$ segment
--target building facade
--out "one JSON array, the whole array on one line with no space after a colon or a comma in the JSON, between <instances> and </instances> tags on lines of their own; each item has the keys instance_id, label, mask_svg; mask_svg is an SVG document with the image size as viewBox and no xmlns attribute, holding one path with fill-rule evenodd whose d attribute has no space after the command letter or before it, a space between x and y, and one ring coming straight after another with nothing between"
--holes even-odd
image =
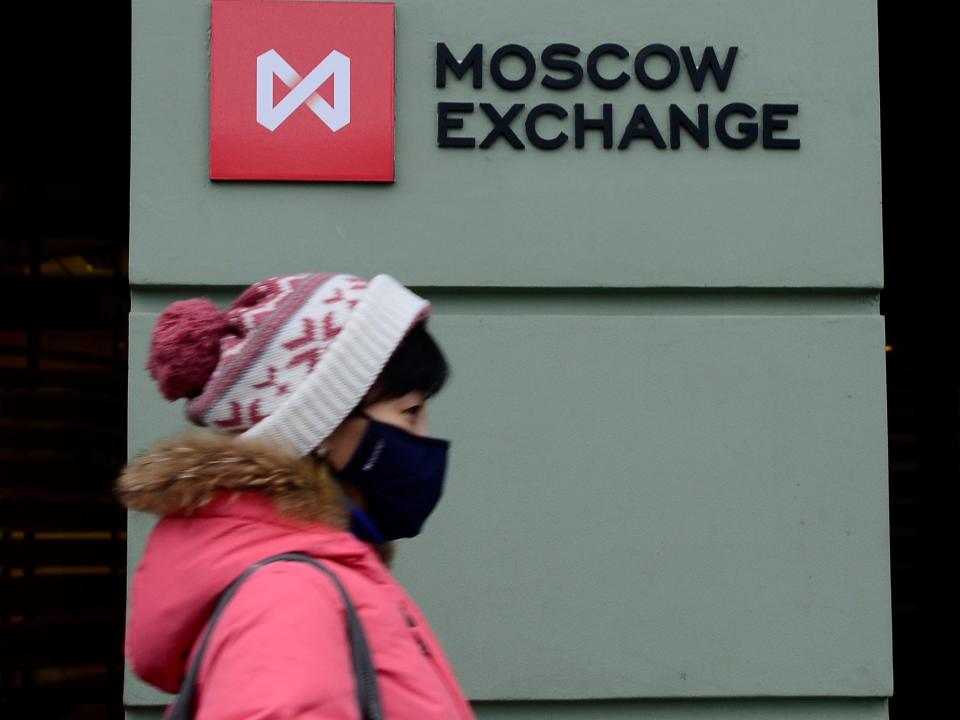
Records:
<instances>
[{"instance_id":1,"label":"building facade","mask_svg":"<svg viewBox=\"0 0 960 720\"><path fill-rule=\"evenodd\" d=\"M242 287L265 276L305 271L389 273L433 302L432 330L452 363L452 380L431 407L433 431L452 440L446 498L420 538L401 544L395 570L428 613L481 718L885 718L893 689L884 356L877 13L875 3L627 0L498 2L396 0L392 182L211 179L211 3L193 0L133 1L129 452L186 427L181 407L166 404L143 369L152 323L169 301L202 295L226 305ZM129 677L125 692L129 718L158 718L167 698ZM153 520L130 516L130 569L134 568ZM385 68L352 61L350 92L364 93L368 76ZM332 135L329 126L304 105L286 119ZM315 60L287 58L303 76L328 54L322 47Z\"/></svg>"}]
</instances>

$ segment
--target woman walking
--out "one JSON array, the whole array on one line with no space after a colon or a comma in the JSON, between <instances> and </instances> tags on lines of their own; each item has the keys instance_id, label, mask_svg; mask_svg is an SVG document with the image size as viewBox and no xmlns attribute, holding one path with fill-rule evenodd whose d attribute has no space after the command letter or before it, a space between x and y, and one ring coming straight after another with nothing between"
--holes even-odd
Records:
<instances>
[{"instance_id":1,"label":"woman walking","mask_svg":"<svg viewBox=\"0 0 960 720\"><path fill-rule=\"evenodd\" d=\"M186 397L189 420L209 428L159 443L127 466L118 482L119 497L129 508L162 516L150 536L133 582L126 650L135 674L166 692L185 692L174 712L178 717L343 720L380 716L393 720L450 720L474 717L441 647L421 612L388 570L394 539L416 536L440 498L449 441L429 436L426 405L447 379L448 365L426 328L430 305L386 274L367 280L350 275L314 273L266 279L251 286L224 313L204 299L176 302L161 314L152 338L148 367L168 401ZM366 652L373 664L369 684L359 664ZM366 641L352 633L355 618Z\"/></svg>"}]
</instances>

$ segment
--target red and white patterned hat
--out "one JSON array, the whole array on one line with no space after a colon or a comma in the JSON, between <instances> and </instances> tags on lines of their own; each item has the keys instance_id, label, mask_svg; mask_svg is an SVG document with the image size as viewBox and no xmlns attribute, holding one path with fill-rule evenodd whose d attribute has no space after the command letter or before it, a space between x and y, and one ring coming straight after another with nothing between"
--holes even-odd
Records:
<instances>
[{"instance_id":1,"label":"red and white patterned hat","mask_svg":"<svg viewBox=\"0 0 960 720\"><path fill-rule=\"evenodd\" d=\"M334 430L366 394L409 329L430 314L430 304L384 273L369 280L346 274L311 273L269 278L253 284L223 313L209 300L197 299L175 302L161 314L154 330L147 367L168 400L188 397L187 414L194 423L289 447L302 456L312 451Z\"/></svg>"}]
</instances>

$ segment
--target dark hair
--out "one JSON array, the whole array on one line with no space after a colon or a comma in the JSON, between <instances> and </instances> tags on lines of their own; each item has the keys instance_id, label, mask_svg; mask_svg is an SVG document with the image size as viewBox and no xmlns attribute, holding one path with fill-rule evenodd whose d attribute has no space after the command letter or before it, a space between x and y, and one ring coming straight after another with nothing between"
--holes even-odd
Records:
<instances>
[{"instance_id":1,"label":"dark hair","mask_svg":"<svg viewBox=\"0 0 960 720\"><path fill-rule=\"evenodd\" d=\"M428 398L440 391L449 378L450 370L447 362L437 343L426 329L425 321L420 321L414 325L394 352L381 372L367 396L351 414L355 416L361 406L389 399L401 397L412 391L420 391Z\"/></svg>"}]
</instances>

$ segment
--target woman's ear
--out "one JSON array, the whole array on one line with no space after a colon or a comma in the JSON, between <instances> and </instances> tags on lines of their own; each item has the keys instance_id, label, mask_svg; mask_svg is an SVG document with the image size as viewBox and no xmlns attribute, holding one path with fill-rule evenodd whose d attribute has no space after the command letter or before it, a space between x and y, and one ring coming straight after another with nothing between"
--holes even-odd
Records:
<instances>
[{"instance_id":1,"label":"woman's ear","mask_svg":"<svg viewBox=\"0 0 960 720\"><path fill-rule=\"evenodd\" d=\"M330 465L333 470L342 470L349 462L359 445L367 426L367 421L355 413L346 418L329 436L322 441L318 447L319 451L324 453L323 458L326 463Z\"/></svg>"}]
</instances>

